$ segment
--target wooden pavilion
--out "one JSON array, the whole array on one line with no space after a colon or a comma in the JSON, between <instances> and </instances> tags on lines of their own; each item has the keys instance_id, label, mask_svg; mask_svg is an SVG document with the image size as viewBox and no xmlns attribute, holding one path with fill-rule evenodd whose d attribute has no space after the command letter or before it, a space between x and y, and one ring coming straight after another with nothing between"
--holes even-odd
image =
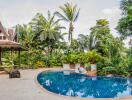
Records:
<instances>
[{"instance_id":1,"label":"wooden pavilion","mask_svg":"<svg viewBox=\"0 0 132 100\"><path fill-rule=\"evenodd\" d=\"M20 66L21 60L20 59L20 55L21 47L20 43L16 42L17 40L16 39L17 35L15 31L15 29L11 28L4 28L1 22L0 23L0 65L2 65L2 52L5 51L11 51L11 55L12 53L12 51L18 51L18 58L19 68Z\"/></svg>"},{"instance_id":2,"label":"wooden pavilion","mask_svg":"<svg viewBox=\"0 0 132 100\"><path fill-rule=\"evenodd\" d=\"M5 51L11 51L11 55L12 53L12 51L18 51L18 58L19 68L21 63L20 56L21 47L20 43L14 42L15 41L11 41L5 40L7 41L1 40L0 41L0 65L2 65L2 52ZM11 58L12 60L12 55Z\"/></svg>"}]
</instances>

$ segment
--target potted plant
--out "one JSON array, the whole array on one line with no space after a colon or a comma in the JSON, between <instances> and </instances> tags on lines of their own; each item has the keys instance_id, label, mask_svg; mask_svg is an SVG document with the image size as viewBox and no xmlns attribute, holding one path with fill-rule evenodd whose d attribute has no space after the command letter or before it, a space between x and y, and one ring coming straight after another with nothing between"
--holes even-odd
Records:
<instances>
[{"instance_id":1,"label":"potted plant","mask_svg":"<svg viewBox=\"0 0 132 100\"><path fill-rule=\"evenodd\" d=\"M75 66L75 69L78 69L79 68L81 63L80 60L79 54L77 54L76 53L74 62Z\"/></svg>"},{"instance_id":2,"label":"potted plant","mask_svg":"<svg viewBox=\"0 0 132 100\"><path fill-rule=\"evenodd\" d=\"M76 52L71 52L69 55L70 68L74 69L75 67L75 65L77 61L77 57Z\"/></svg>"},{"instance_id":3,"label":"potted plant","mask_svg":"<svg viewBox=\"0 0 132 100\"><path fill-rule=\"evenodd\" d=\"M81 52L80 51L77 55L76 53L76 63L75 64L76 68L78 68L82 65L80 64L84 65L86 57L85 59L85 53Z\"/></svg>"},{"instance_id":4,"label":"potted plant","mask_svg":"<svg viewBox=\"0 0 132 100\"><path fill-rule=\"evenodd\" d=\"M68 55L63 55L61 58L64 70L65 69L69 69L70 68L69 59Z\"/></svg>"},{"instance_id":5,"label":"potted plant","mask_svg":"<svg viewBox=\"0 0 132 100\"><path fill-rule=\"evenodd\" d=\"M91 66L91 71L97 71L97 65L96 67L97 61L98 63L101 59L101 57L99 53L98 54L95 50L91 50L93 51L90 51L86 54L88 54L88 61L90 62Z\"/></svg>"},{"instance_id":6,"label":"potted plant","mask_svg":"<svg viewBox=\"0 0 132 100\"><path fill-rule=\"evenodd\" d=\"M83 61L84 56L83 53L77 52L72 52L69 56L70 64L72 69L73 68L77 69L81 66L80 65L84 60Z\"/></svg>"}]
</instances>

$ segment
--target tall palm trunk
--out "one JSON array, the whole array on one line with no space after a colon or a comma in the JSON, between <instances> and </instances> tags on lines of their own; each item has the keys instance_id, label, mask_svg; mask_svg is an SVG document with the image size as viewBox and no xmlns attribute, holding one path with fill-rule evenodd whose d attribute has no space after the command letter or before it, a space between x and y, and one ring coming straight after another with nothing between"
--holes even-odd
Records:
<instances>
[{"instance_id":1,"label":"tall palm trunk","mask_svg":"<svg viewBox=\"0 0 132 100\"><path fill-rule=\"evenodd\" d=\"M68 40L70 45L71 43L70 38L71 40L71 36L70 33L71 35L70 27L69 25L69 31Z\"/></svg>"},{"instance_id":2,"label":"tall palm trunk","mask_svg":"<svg viewBox=\"0 0 132 100\"><path fill-rule=\"evenodd\" d=\"M73 35L73 31L74 29L73 24L74 23L70 22L69 27L69 35L68 39L71 46Z\"/></svg>"}]
</instances>

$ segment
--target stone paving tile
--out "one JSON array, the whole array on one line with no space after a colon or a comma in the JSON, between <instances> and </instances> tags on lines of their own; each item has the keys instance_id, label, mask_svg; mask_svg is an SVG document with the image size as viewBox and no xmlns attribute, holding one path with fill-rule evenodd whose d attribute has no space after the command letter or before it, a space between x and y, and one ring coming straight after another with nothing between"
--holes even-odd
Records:
<instances>
[{"instance_id":1,"label":"stone paving tile","mask_svg":"<svg viewBox=\"0 0 132 100\"><path fill-rule=\"evenodd\" d=\"M83 99L67 97L61 96L47 92L46 90L42 90L35 81L35 78L38 73L44 69L38 69L36 70L21 70L21 76L22 74L21 78L17 79L10 79L9 80L8 75L0 75L0 100L132 100L132 97L119 99Z\"/></svg>"}]
</instances>

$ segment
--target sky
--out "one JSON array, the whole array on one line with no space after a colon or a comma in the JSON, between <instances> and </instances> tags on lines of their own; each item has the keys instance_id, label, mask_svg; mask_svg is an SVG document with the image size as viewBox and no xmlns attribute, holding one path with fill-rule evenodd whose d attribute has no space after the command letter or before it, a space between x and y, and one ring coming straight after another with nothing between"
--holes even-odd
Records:
<instances>
[{"instance_id":1,"label":"sky","mask_svg":"<svg viewBox=\"0 0 132 100\"><path fill-rule=\"evenodd\" d=\"M11 27L16 25L17 24L27 24L35 15L38 12L43 13L45 17L46 16L48 10L52 12L52 13L56 11L60 11L59 6L62 6L67 2L75 4L77 4L80 9L80 12L78 20L74 23L74 29L75 27L74 34L74 38L77 38L77 35L80 34L89 34L90 32L90 27L92 27L96 24L96 20L101 19L108 19L111 30L111 32L114 36L118 36L117 32L115 29L115 28L117 25L118 21L121 17L121 12L119 8L120 4L120 0L0 0L0 19L4 27ZM63 24L68 28L68 23Z\"/></svg>"}]
</instances>

